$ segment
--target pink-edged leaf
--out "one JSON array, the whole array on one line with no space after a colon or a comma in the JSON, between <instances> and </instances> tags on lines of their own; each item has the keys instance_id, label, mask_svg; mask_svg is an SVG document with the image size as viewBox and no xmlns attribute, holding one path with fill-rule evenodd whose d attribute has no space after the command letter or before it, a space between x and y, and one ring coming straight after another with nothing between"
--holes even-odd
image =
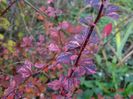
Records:
<instances>
[{"instance_id":1,"label":"pink-edged leaf","mask_svg":"<svg viewBox=\"0 0 133 99\"><path fill-rule=\"evenodd\" d=\"M107 10L106 8L106 13L117 12L119 11L119 7L114 5L110 5L112 4L108 5Z\"/></svg>"},{"instance_id":2,"label":"pink-edged leaf","mask_svg":"<svg viewBox=\"0 0 133 99\"><path fill-rule=\"evenodd\" d=\"M112 23L107 24L105 27L104 26L102 37L104 38L110 35L112 31Z\"/></svg>"},{"instance_id":3,"label":"pink-edged leaf","mask_svg":"<svg viewBox=\"0 0 133 99\"><path fill-rule=\"evenodd\" d=\"M106 11L105 10L105 15L109 17L114 19L118 19L119 18L119 14L116 12L120 12L118 11L120 10L118 6L112 5L108 5Z\"/></svg>"},{"instance_id":4,"label":"pink-edged leaf","mask_svg":"<svg viewBox=\"0 0 133 99\"><path fill-rule=\"evenodd\" d=\"M58 46L59 45L57 45L53 43L51 43L48 47L51 52L59 52L60 50Z\"/></svg>"},{"instance_id":5,"label":"pink-edged leaf","mask_svg":"<svg viewBox=\"0 0 133 99\"><path fill-rule=\"evenodd\" d=\"M33 66L32 62L31 62L27 60L26 60L23 65L19 68L17 72L22 75L23 78L26 78L30 76L32 71L32 66Z\"/></svg>"},{"instance_id":6,"label":"pink-edged leaf","mask_svg":"<svg viewBox=\"0 0 133 99\"><path fill-rule=\"evenodd\" d=\"M94 7L98 5L100 1L101 0L84 0L84 3L87 4L88 4Z\"/></svg>"},{"instance_id":7,"label":"pink-edged leaf","mask_svg":"<svg viewBox=\"0 0 133 99\"><path fill-rule=\"evenodd\" d=\"M21 74L23 78L26 78L30 76L31 75L31 71L30 73L29 69L25 68L26 67L22 67L18 70L18 74L19 72Z\"/></svg>"},{"instance_id":8,"label":"pink-edged leaf","mask_svg":"<svg viewBox=\"0 0 133 99\"><path fill-rule=\"evenodd\" d=\"M87 60L83 60L79 63L81 64L80 67L83 67L85 71L86 74L95 74L96 72L96 66L91 59L85 59Z\"/></svg>"},{"instance_id":9,"label":"pink-edged leaf","mask_svg":"<svg viewBox=\"0 0 133 99\"><path fill-rule=\"evenodd\" d=\"M108 13L106 16L110 17L114 19L118 19L119 18L119 14L115 12L110 12L112 13Z\"/></svg>"},{"instance_id":10,"label":"pink-edged leaf","mask_svg":"<svg viewBox=\"0 0 133 99\"><path fill-rule=\"evenodd\" d=\"M81 45L80 46L79 42L75 41L70 41L66 46L66 50L69 51L67 50L79 49Z\"/></svg>"},{"instance_id":11,"label":"pink-edged leaf","mask_svg":"<svg viewBox=\"0 0 133 99\"><path fill-rule=\"evenodd\" d=\"M68 64L72 61L71 60L72 53L68 52L63 52L65 53L61 53L57 58L57 62L60 63L64 63Z\"/></svg>"},{"instance_id":12,"label":"pink-edged leaf","mask_svg":"<svg viewBox=\"0 0 133 99\"><path fill-rule=\"evenodd\" d=\"M85 66L86 74L95 74L96 72L96 67L93 63L92 65L89 64Z\"/></svg>"},{"instance_id":13,"label":"pink-edged leaf","mask_svg":"<svg viewBox=\"0 0 133 99\"><path fill-rule=\"evenodd\" d=\"M45 39L43 35L39 35L39 42L43 43Z\"/></svg>"},{"instance_id":14,"label":"pink-edged leaf","mask_svg":"<svg viewBox=\"0 0 133 99\"><path fill-rule=\"evenodd\" d=\"M53 89L54 90L59 90L61 88L61 84L59 80L55 80L53 81L49 83L48 82L48 87Z\"/></svg>"},{"instance_id":15,"label":"pink-edged leaf","mask_svg":"<svg viewBox=\"0 0 133 99\"><path fill-rule=\"evenodd\" d=\"M48 5L49 4L54 2L54 0L47 0Z\"/></svg>"},{"instance_id":16,"label":"pink-edged leaf","mask_svg":"<svg viewBox=\"0 0 133 99\"><path fill-rule=\"evenodd\" d=\"M35 67L41 69L39 68L43 68L45 65L41 63L35 63Z\"/></svg>"},{"instance_id":17,"label":"pink-edged leaf","mask_svg":"<svg viewBox=\"0 0 133 99\"><path fill-rule=\"evenodd\" d=\"M58 25L60 26L59 27L62 29L64 29L64 30L69 28L70 24L69 22L65 21L64 21Z\"/></svg>"},{"instance_id":18,"label":"pink-edged leaf","mask_svg":"<svg viewBox=\"0 0 133 99\"><path fill-rule=\"evenodd\" d=\"M31 47L32 45L33 40L33 36L29 36L31 37L24 37L22 41L21 47Z\"/></svg>"},{"instance_id":19,"label":"pink-edged leaf","mask_svg":"<svg viewBox=\"0 0 133 99\"><path fill-rule=\"evenodd\" d=\"M76 67L75 71L74 71L72 76L75 77L79 77L83 76L86 72L84 68L85 67L80 66L78 67Z\"/></svg>"},{"instance_id":20,"label":"pink-edged leaf","mask_svg":"<svg viewBox=\"0 0 133 99\"><path fill-rule=\"evenodd\" d=\"M16 82L16 86L17 86L23 82L24 81L24 77L23 79L22 77L19 73L17 76L16 74L13 78L15 81Z\"/></svg>"},{"instance_id":21,"label":"pink-edged leaf","mask_svg":"<svg viewBox=\"0 0 133 99\"><path fill-rule=\"evenodd\" d=\"M24 64L24 68L25 67L31 71L32 66L33 66L32 62L28 61L30 60L25 60Z\"/></svg>"},{"instance_id":22,"label":"pink-edged leaf","mask_svg":"<svg viewBox=\"0 0 133 99\"><path fill-rule=\"evenodd\" d=\"M91 25L93 22L93 17L92 16L88 16L84 18L81 18L79 19L80 23L88 25Z\"/></svg>"},{"instance_id":23,"label":"pink-edged leaf","mask_svg":"<svg viewBox=\"0 0 133 99\"><path fill-rule=\"evenodd\" d=\"M16 86L16 82L17 81L13 80L9 82L11 83L10 84L8 88L4 91L4 95L6 96L11 94L11 92L12 94Z\"/></svg>"}]
</instances>

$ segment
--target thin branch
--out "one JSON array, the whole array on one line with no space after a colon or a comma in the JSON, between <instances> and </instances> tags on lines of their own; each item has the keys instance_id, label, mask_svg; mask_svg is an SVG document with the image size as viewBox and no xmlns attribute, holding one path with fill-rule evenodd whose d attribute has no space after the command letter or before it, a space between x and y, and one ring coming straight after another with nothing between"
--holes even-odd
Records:
<instances>
[{"instance_id":1,"label":"thin branch","mask_svg":"<svg viewBox=\"0 0 133 99\"><path fill-rule=\"evenodd\" d=\"M33 6L29 1L25 0L24 1L24 2L36 11L44 17L48 19L50 18L43 12L39 9Z\"/></svg>"},{"instance_id":2,"label":"thin branch","mask_svg":"<svg viewBox=\"0 0 133 99\"><path fill-rule=\"evenodd\" d=\"M0 16L4 16L7 11L18 1L16 0L12 2L11 3L3 12L2 12Z\"/></svg>"},{"instance_id":3,"label":"thin branch","mask_svg":"<svg viewBox=\"0 0 133 99\"><path fill-rule=\"evenodd\" d=\"M95 26L101 17L102 12L104 7L104 1L105 1L107 0L102 0L102 4L101 4L99 12L94 22L94 25L91 26L87 36L84 42L85 43L83 43L78 56L75 63L75 66L77 66L83 51L84 51L85 48L87 44L92 33Z\"/></svg>"},{"instance_id":4,"label":"thin branch","mask_svg":"<svg viewBox=\"0 0 133 99\"><path fill-rule=\"evenodd\" d=\"M114 54L119 61L119 63L123 64L122 61L118 56L115 49L110 45L110 43L107 44L108 46Z\"/></svg>"},{"instance_id":5,"label":"thin branch","mask_svg":"<svg viewBox=\"0 0 133 99\"><path fill-rule=\"evenodd\" d=\"M133 56L133 50L132 50L120 61L122 62L123 62L128 59L132 54ZM118 65L122 65L121 64L119 61Z\"/></svg>"},{"instance_id":6,"label":"thin branch","mask_svg":"<svg viewBox=\"0 0 133 99\"><path fill-rule=\"evenodd\" d=\"M129 48L128 48L124 54L124 56L127 56L125 55L129 53L129 51L133 50L133 42Z\"/></svg>"},{"instance_id":7,"label":"thin branch","mask_svg":"<svg viewBox=\"0 0 133 99\"><path fill-rule=\"evenodd\" d=\"M27 25L26 21L24 17L24 13L23 8L19 5L18 5L20 9L20 13L22 13L20 15L23 21L25 28L29 35L31 35L31 32L28 26Z\"/></svg>"}]
</instances>

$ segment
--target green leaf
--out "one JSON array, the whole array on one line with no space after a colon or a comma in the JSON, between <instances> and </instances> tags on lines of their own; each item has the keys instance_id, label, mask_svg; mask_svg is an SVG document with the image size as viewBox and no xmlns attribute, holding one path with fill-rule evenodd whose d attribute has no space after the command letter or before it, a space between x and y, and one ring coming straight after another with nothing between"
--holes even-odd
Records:
<instances>
[{"instance_id":1,"label":"green leaf","mask_svg":"<svg viewBox=\"0 0 133 99\"><path fill-rule=\"evenodd\" d=\"M133 22L131 23L130 23L124 36L123 37L120 48L119 48L122 53L122 49L123 50L125 44L126 44L127 41L129 36L130 36L131 33L133 33L132 31L133 29Z\"/></svg>"},{"instance_id":2,"label":"green leaf","mask_svg":"<svg viewBox=\"0 0 133 99\"><path fill-rule=\"evenodd\" d=\"M96 61L99 63L97 64L101 64L102 59L100 55L96 55Z\"/></svg>"},{"instance_id":3,"label":"green leaf","mask_svg":"<svg viewBox=\"0 0 133 99\"><path fill-rule=\"evenodd\" d=\"M4 28L6 30L9 28L10 24L10 23L6 18L0 17L0 27Z\"/></svg>"},{"instance_id":4,"label":"green leaf","mask_svg":"<svg viewBox=\"0 0 133 99\"><path fill-rule=\"evenodd\" d=\"M133 93L133 83L130 83L125 90L125 94L128 95L132 95Z\"/></svg>"},{"instance_id":5,"label":"green leaf","mask_svg":"<svg viewBox=\"0 0 133 99\"><path fill-rule=\"evenodd\" d=\"M76 99L90 99L92 97L93 93L93 91L88 89L89 90L84 91L81 95L80 93Z\"/></svg>"},{"instance_id":6,"label":"green leaf","mask_svg":"<svg viewBox=\"0 0 133 99\"><path fill-rule=\"evenodd\" d=\"M122 39L121 36L120 32L119 31L116 35L116 42L117 50L117 54L120 59L122 58L122 51L124 47L124 46L126 43L128 39L128 38L132 32L133 28L133 22L129 24L126 30L127 30L124 35ZM117 32L117 29L116 30Z\"/></svg>"}]
</instances>

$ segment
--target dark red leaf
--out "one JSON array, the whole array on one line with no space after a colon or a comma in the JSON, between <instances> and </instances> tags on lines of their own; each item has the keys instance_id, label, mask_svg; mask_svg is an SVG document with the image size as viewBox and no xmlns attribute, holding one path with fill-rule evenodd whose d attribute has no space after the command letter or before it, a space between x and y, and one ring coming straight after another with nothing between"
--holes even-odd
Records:
<instances>
[{"instance_id":1,"label":"dark red leaf","mask_svg":"<svg viewBox=\"0 0 133 99\"><path fill-rule=\"evenodd\" d=\"M109 36L112 31L112 23L107 24L105 27L104 26L102 37L104 38L108 36Z\"/></svg>"}]
</instances>

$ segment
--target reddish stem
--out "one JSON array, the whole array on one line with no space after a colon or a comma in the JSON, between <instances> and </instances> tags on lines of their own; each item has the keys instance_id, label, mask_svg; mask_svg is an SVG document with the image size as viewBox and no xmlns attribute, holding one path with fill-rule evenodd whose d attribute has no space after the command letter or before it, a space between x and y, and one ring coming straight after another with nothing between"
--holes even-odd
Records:
<instances>
[{"instance_id":1,"label":"reddish stem","mask_svg":"<svg viewBox=\"0 0 133 99\"><path fill-rule=\"evenodd\" d=\"M89 40L95 26L101 17L104 6L104 1L105 1L107 0L102 0L102 2L97 16L94 22L94 25L91 25L90 29L86 38L84 42L85 43L83 43L77 58L75 64L75 66L78 66L78 63L81 57L82 53L84 50Z\"/></svg>"}]
</instances>

